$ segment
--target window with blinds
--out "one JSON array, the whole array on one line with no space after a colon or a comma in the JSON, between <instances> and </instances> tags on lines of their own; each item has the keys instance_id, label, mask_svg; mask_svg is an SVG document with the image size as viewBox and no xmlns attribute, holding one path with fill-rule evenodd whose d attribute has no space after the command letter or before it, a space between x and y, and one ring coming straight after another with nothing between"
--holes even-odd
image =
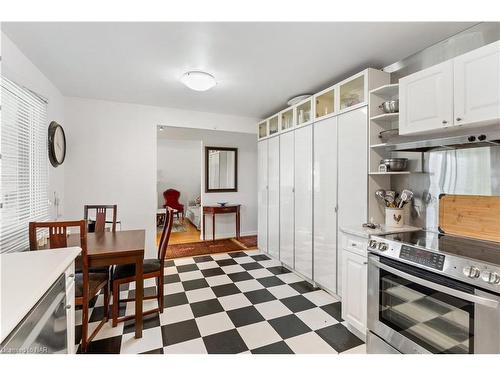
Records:
<instances>
[{"instance_id":1,"label":"window with blinds","mask_svg":"<svg viewBox=\"0 0 500 375\"><path fill-rule=\"evenodd\" d=\"M46 220L48 216L48 198L47 194L48 182L47 125L47 103L30 91L3 77L1 77L1 101L0 166L1 173L0 192L1 199L0 218L0 252L24 251L29 248L28 222Z\"/></svg>"}]
</instances>

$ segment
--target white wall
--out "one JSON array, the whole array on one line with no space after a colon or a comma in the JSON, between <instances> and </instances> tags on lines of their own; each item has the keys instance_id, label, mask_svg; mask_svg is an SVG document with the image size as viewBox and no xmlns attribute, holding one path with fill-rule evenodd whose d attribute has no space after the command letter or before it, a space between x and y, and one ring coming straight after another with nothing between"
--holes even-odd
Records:
<instances>
[{"instance_id":1,"label":"white wall","mask_svg":"<svg viewBox=\"0 0 500 375\"><path fill-rule=\"evenodd\" d=\"M201 140L181 140L163 139L159 138L157 144L157 185L158 207L162 207L164 203L163 192L170 188L178 190L181 194L179 200L187 209L188 201L192 201L201 195L201 153L202 147Z\"/></svg>"},{"instance_id":2,"label":"white wall","mask_svg":"<svg viewBox=\"0 0 500 375\"><path fill-rule=\"evenodd\" d=\"M209 205L221 202L237 203L241 204L241 235L253 235L257 233L257 148L256 135L222 131L216 131L182 128L168 128L163 132L159 132L159 137L174 141L195 140L202 140L203 150L201 160L201 167L202 205ZM238 192L210 193L205 193L204 146L215 146L234 147L238 148ZM223 238L234 237L235 229L234 214L218 215L216 219L216 238ZM212 229L212 223L211 218L207 216L206 225L207 239L211 239Z\"/></svg>"},{"instance_id":3,"label":"white wall","mask_svg":"<svg viewBox=\"0 0 500 375\"><path fill-rule=\"evenodd\" d=\"M66 125L64 120L64 100L61 93L45 76L17 47L5 34L1 33L1 47L2 67L1 74L17 84L24 86L48 99L47 110L47 129L50 121L56 121L66 129ZM62 217L64 210L65 196L64 183L65 163L55 169L46 158L49 165L49 178L48 195L51 206L49 211L50 219L56 219L56 211L53 203L54 193L55 191L60 200L59 213Z\"/></svg>"},{"instance_id":4,"label":"white wall","mask_svg":"<svg viewBox=\"0 0 500 375\"><path fill-rule=\"evenodd\" d=\"M156 130L158 124L171 124L175 126L196 125L197 128L233 128L239 131L249 129L248 123L253 122L251 129L254 133L257 119L240 118L233 116L210 114L173 109L98 100L75 98L65 98L65 118L68 149L65 170L65 217L70 218L81 217L84 204L118 204L118 217L122 222L122 229L146 228L146 244L147 256L152 257L156 256L155 243L155 215L157 207L156 181L157 177L157 147ZM249 176L240 181L240 186L249 185L239 200L249 208L243 208L252 219L242 219L242 232L248 227L256 231L256 149L255 134L240 134L246 140L242 147L242 153L250 159L240 165L241 174ZM215 140L223 132L216 131L214 136ZM235 144L232 140L221 143Z\"/></svg>"}]
</instances>

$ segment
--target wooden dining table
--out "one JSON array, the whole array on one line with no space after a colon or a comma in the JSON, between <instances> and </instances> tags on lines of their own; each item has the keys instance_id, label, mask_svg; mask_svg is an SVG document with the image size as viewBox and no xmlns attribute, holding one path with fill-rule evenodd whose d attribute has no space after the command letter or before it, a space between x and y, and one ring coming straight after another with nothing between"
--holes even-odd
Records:
<instances>
[{"instance_id":1,"label":"wooden dining table","mask_svg":"<svg viewBox=\"0 0 500 375\"><path fill-rule=\"evenodd\" d=\"M100 267L105 267L122 264L135 264L136 273L135 284L135 338L141 338L143 325L143 268L145 241L145 230L125 230L125 231L90 233L87 234L87 251L89 263L89 268ZM68 246L79 246L80 242L80 235L76 233L68 235Z\"/></svg>"}]
</instances>

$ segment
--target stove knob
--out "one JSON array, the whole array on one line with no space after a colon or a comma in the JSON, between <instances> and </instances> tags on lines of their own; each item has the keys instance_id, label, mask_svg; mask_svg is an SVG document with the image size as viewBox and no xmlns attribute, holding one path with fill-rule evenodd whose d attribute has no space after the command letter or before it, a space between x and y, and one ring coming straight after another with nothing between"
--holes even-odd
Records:
<instances>
[{"instance_id":1,"label":"stove knob","mask_svg":"<svg viewBox=\"0 0 500 375\"><path fill-rule=\"evenodd\" d=\"M482 280L489 283L490 284L500 284L500 274L493 272L488 271L484 271L481 275Z\"/></svg>"},{"instance_id":2,"label":"stove knob","mask_svg":"<svg viewBox=\"0 0 500 375\"><path fill-rule=\"evenodd\" d=\"M375 240L370 240L369 243L369 248L374 249L378 248L377 247L377 241Z\"/></svg>"},{"instance_id":3,"label":"stove knob","mask_svg":"<svg viewBox=\"0 0 500 375\"><path fill-rule=\"evenodd\" d=\"M385 243L379 243L378 245L378 249L381 251L386 251L388 249L388 245Z\"/></svg>"},{"instance_id":4,"label":"stove knob","mask_svg":"<svg viewBox=\"0 0 500 375\"><path fill-rule=\"evenodd\" d=\"M472 279L477 278L480 276L480 271L477 267L471 266L467 266L463 268L463 271L464 275Z\"/></svg>"}]
</instances>

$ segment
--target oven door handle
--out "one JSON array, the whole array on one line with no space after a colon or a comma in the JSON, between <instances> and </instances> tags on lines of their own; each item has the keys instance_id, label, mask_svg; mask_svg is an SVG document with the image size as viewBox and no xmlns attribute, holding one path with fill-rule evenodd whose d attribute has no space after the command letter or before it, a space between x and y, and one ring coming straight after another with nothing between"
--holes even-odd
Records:
<instances>
[{"instance_id":1,"label":"oven door handle","mask_svg":"<svg viewBox=\"0 0 500 375\"><path fill-rule=\"evenodd\" d=\"M406 273L384 264L380 262L372 257L369 257L369 262L379 268L389 272L397 276L401 277L410 281L450 295L470 302L475 303L495 309L499 308L499 301L478 296L472 294L457 290L441 285L435 283Z\"/></svg>"}]
</instances>

